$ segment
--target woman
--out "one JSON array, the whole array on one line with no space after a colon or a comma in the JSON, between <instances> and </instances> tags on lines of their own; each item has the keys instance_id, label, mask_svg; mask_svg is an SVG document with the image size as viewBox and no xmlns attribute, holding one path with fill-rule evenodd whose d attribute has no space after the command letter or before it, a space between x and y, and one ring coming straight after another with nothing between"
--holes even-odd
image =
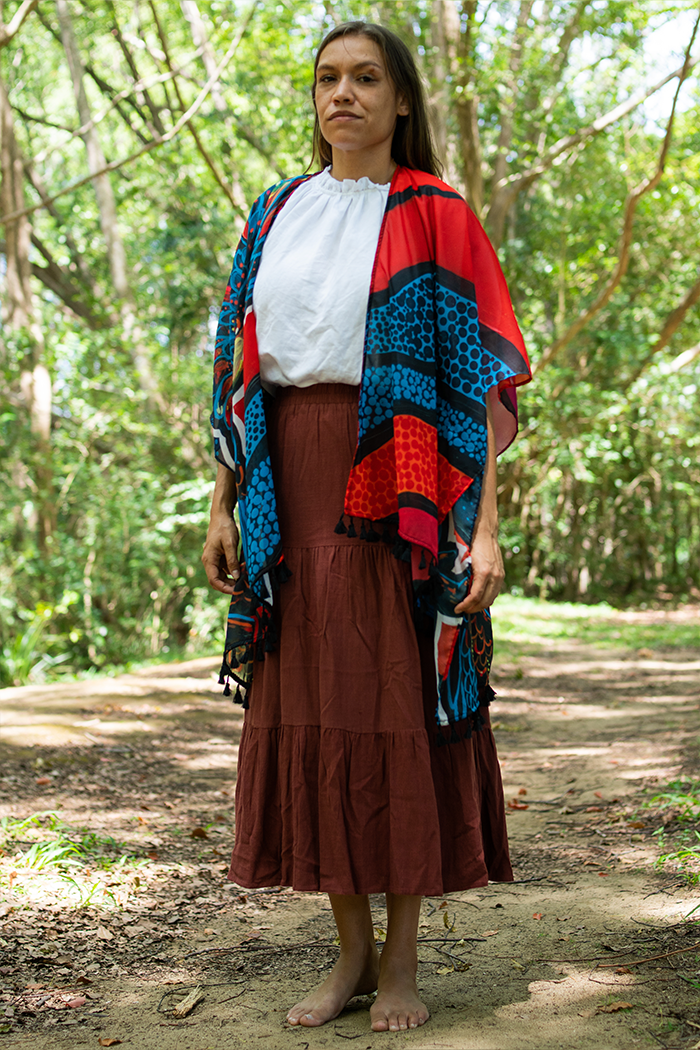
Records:
<instances>
[{"instance_id":1,"label":"woman","mask_svg":"<svg viewBox=\"0 0 700 1050\"><path fill-rule=\"evenodd\" d=\"M375 1032L418 1027L430 1016L417 991L417 930L421 897L510 879L500 776L488 720L490 643L488 608L504 581L496 514L496 454L515 434L514 388L529 378L529 366L500 269L485 235L460 196L438 178L420 82L410 51L383 27L353 21L330 32L319 49L314 73L315 151L325 170L272 187L257 200L238 248L217 332L213 425L219 466L203 560L211 586L232 596L223 673L247 708L240 748L236 800L236 838L229 878L244 886L287 884L301 890L328 892L339 932L341 956L327 979L286 1015L290 1025L316 1026L336 1017L353 996L378 992L369 1014ZM375 944L368 893L385 892L389 924L381 957ZM231 516L238 497L244 561L237 561L238 533Z\"/></svg>"}]
</instances>

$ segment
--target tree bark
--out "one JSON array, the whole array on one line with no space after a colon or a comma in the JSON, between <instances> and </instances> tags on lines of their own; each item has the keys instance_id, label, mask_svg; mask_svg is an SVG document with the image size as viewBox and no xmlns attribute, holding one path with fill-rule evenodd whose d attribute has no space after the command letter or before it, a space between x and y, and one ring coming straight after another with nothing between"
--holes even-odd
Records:
<instances>
[{"instance_id":1,"label":"tree bark","mask_svg":"<svg viewBox=\"0 0 700 1050\"><path fill-rule=\"evenodd\" d=\"M2 326L12 332L23 347L20 386L29 417L32 445L30 469L35 482L37 516L37 540L40 551L45 553L54 528L54 514L51 451L51 421L52 383L44 358L43 332L36 315L31 284L32 269L29 258L31 227L27 217L23 216L5 225L5 285L2 301ZM23 164L14 133L13 113L3 83L0 78L0 202L4 214L24 208Z\"/></svg>"},{"instance_id":2,"label":"tree bark","mask_svg":"<svg viewBox=\"0 0 700 1050\"><path fill-rule=\"evenodd\" d=\"M70 72L80 123L85 127L82 136L86 149L89 169L92 175L113 286L118 299L125 341L131 352L139 386L151 407L162 411L164 406L151 365L150 355L137 322L136 307L129 279L125 249L118 226L116 206L109 175L103 171L106 165L97 130L91 123L92 117L84 85L83 68L67 0L56 0L62 38Z\"/></svg>"}]
</instances>

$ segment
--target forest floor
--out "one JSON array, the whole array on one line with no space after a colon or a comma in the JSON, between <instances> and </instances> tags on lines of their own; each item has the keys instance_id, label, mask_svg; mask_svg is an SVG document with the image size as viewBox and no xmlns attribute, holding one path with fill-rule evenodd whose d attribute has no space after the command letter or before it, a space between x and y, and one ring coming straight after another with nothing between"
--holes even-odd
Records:
<instances>
[{"instance_id":1,"label":"forest floor","mask_svg":"<svg viewBox=\"0 0 700 1050\"><path fill-rule=\"evenodd\" d=\"M366 999L355 1000L336 1021L318 1029L289 1028L284 1013L331 966L338 952L327 897L282 889L248 892L224 881L233 832L233 797L241 712L219 694L213 658L155 667L132 675L0 690L0 1047L53 1050L120 1045L156 1050L211 1050L228 1047L304 1050L353 1044L359 1050L401 1044L416 1050L524 1050L700 1047L700 888L697 877L700 704L700 641L697 648L590 647L582 636L541 638L501 647L495 666L493 719L503 771L515 881L423 901L418 984L432 1017L420 1030L393 1034L371 1033ZM198 986L205 997L180 1020L173 1008ZM379 939L384 931L383 898L371 899ZM640 614L652 628L664 614ZM689 616L700 635L698 610Z\"/></svg>"}]
</instances>

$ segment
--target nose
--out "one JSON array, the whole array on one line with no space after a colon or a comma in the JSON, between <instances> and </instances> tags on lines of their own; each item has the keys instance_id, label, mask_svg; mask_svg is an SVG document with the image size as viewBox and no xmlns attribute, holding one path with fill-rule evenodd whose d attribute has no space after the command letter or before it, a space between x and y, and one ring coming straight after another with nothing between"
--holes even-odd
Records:
<instances>
[{"instance_id":1,"label":"nose","mask_svg":"<svg viewBox=\"0 0 700 1050\"><path fill-rule=\"evenodd\" d=\"M335 102L344 102L351 101L353 97L352 83L351 78L347 75L339 77L333 96Z\"/></svg>"}]
</instances>

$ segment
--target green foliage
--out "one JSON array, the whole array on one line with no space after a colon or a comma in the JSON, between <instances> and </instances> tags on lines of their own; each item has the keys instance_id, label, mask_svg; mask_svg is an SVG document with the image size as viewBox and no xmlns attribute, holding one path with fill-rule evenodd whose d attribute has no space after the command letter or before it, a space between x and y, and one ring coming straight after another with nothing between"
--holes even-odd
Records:
<instances>
[{"instance_id":1,"label":"green foliage","mask_svg":"<svg viewBox=\"0 0 700 1050\"><path fill-rule=\"evenodd\" d=\"M5 817L0 820L0 890L6 886L9 891L47 901L51 898L82 907L97 905L113 906L117 898L108 886L119 886L128 893L133 887L135 874L145 862L112 837L84 829L79 831L67 826L56 811L43 811L22 819Z\"/></svg>"}]
</instances>

